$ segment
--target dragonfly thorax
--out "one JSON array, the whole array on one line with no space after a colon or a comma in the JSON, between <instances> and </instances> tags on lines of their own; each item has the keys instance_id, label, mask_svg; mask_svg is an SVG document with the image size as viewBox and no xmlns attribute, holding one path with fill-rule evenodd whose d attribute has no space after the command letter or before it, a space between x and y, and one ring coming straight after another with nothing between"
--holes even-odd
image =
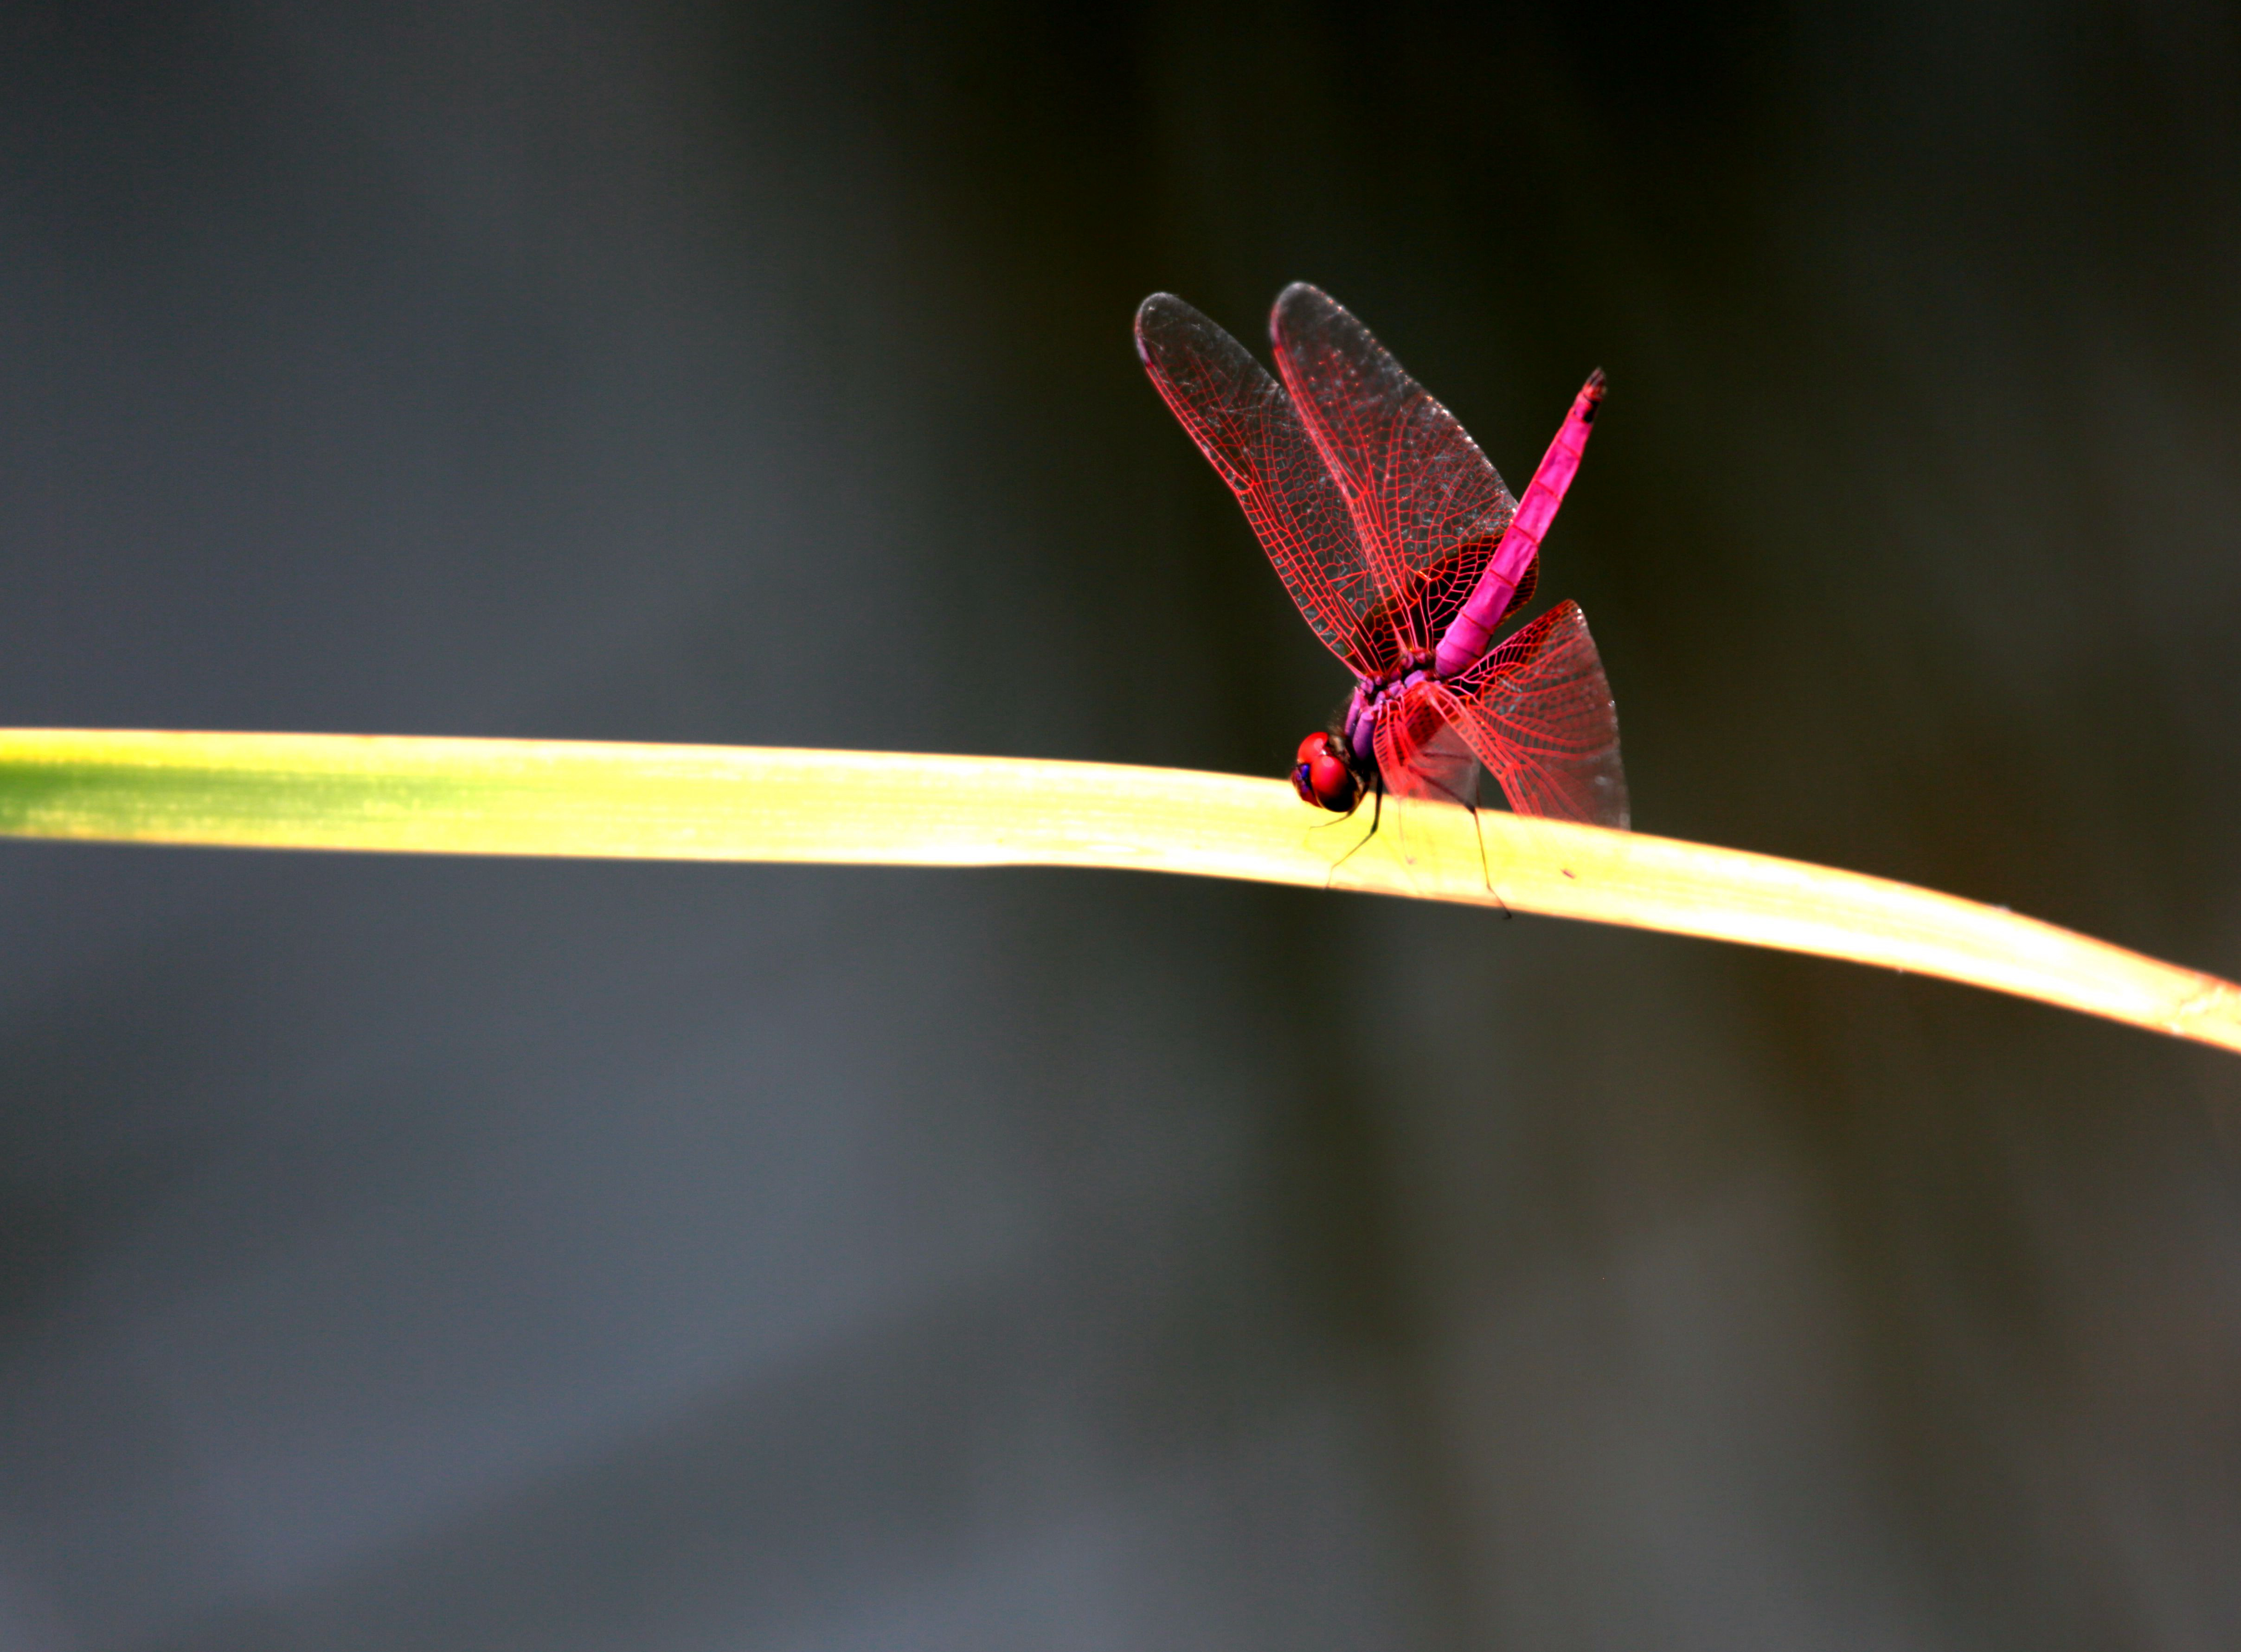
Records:
<instances>
[{"instance_id":1,"label":"dragonfly thorax","mask_svg":"<svg viewBox=\"0 0 2241 1652\"><path fill-rule=\"evenodd\" d=\"M1375 728L1382 708L1433 675L1428 661L1416 661L1391 674L1359 682L1349 702L1343 727L1344 740L1358 767L1370 772L1375 771Z\"/></svg>"},{"instance_id":2,"label":"dragonfly thorax","mask_svg":"<svg viewBox=\"0 0 2241 1652\"><path fill-rule=\"evenodd\" d=\"M1358 682L1342 721L1333 730L1308 735L1300 745L1290 779L1302 800L1335 813L1348 813L1380 779L1375 749L1375 728L1385 707L1435 675L1428 662L1419 659L1400 672Z\"/></svg>"}]
</instances>

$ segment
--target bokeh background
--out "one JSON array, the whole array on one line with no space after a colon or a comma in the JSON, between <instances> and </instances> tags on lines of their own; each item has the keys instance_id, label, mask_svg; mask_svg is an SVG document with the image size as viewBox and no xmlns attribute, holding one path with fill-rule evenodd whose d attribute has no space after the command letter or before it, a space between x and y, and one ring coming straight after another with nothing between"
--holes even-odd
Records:
<instances>
[{"instance_id":1,"label":"bokeh background","mask_svg":"<svg viewBox=\"0 0 2241 1652\"><path fill-rule=\"evenodd\" d=\"M1655 936L1289 891L1108 874L457 862L0 845L0 1647L74 1649L2208 1648L2241 1642L2241 1069L2232 1058L1937 983ZM1638 826L1924 882L2241 975L2241 37L2231 8L2180 0L1808 7L684 4L23 3L0 19L0 722L800 743L1276 771L1345 686L1134 360L1127 324L1146 291L1176 290L1255 345L1280 286L1312 278L1355 307L1521 482L1589 366L1615 387L1542 585L1586 605L1619 697Z\"/></svg>"}]
</instances>

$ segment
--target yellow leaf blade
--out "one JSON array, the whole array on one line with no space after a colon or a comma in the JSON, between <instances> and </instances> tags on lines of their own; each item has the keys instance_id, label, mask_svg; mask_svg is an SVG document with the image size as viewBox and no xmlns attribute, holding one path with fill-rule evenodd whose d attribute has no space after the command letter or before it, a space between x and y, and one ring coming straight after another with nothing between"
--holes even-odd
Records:
<instances>
[{"instance_id":1,"label":"yellow leaf blade","mask_svg":"<svg viewBox=\"0 0 2241 1652\"><path fill-rule=\"evenodd\" d=\"M1367 814L1340 823L1304 808L1281 780L1114 765L895 753L580 742L124 731L0 730L0 833L54 839L271 848L937 866L1069 865L1225 877L1471 903L1809 953L1944 977L2241 1051L2241 987L2010 913L1885 880L1729 849L1488 811L1388 803L1383 826L1366 841Z\"/></svg>"}]
</instances>

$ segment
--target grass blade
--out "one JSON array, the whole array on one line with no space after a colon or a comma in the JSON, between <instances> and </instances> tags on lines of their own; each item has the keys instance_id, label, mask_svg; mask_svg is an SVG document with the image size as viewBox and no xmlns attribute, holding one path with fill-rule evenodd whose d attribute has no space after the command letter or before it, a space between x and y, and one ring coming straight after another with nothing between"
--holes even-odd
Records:
<instances>
[{"instance_id":1,"label":"grass blade","mask_svg":"<svg viewBox=\"0 0 2241 1652\"><path fill-rule=\"evenodd\" d=\"M1744 852L1488 811L1388 804L1385 827L1352 854L1368 819L1320 824L1281 780L1102 764L812 750L418 738L0 729L0 833L52 839L264 848L937 866L1067 865L1215 876L1457 901L1792 950L1939 976L2241 1051L2241 987L2010 913L1889 880Z\"/></svg>"}]
</instances>

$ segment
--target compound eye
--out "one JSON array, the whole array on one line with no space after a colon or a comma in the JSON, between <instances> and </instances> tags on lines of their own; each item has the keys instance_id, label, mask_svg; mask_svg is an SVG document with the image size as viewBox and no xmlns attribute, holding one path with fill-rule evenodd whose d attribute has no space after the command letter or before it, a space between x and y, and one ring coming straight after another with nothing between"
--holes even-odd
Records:
<instances>
[{"instance_id":1,"label":"compound eye","mask_svg":"<svg viewBox=\"0 0 2241 1652\"><path fill-rule=\"evenodd\" d=\"M1302 739L1297 750L1295 762L1301 765L1310 765L1318 758L1330 753L1333 745L1332 738L1328 732L1317 732Z\"/></svg>"},{"instance_id":2,"label":"compound eye","mask_svg":"<svg viewBox=\"0 0 2241 1652\"><path fill-rule=\"evenodd\" d=\"M1326 752L1308 764L1308 780L1317 802L1326 810L1344 813L1353 807L1358 797L1358 786L1352 771L1337 755Z\"/></svg>"}]
</instances>

